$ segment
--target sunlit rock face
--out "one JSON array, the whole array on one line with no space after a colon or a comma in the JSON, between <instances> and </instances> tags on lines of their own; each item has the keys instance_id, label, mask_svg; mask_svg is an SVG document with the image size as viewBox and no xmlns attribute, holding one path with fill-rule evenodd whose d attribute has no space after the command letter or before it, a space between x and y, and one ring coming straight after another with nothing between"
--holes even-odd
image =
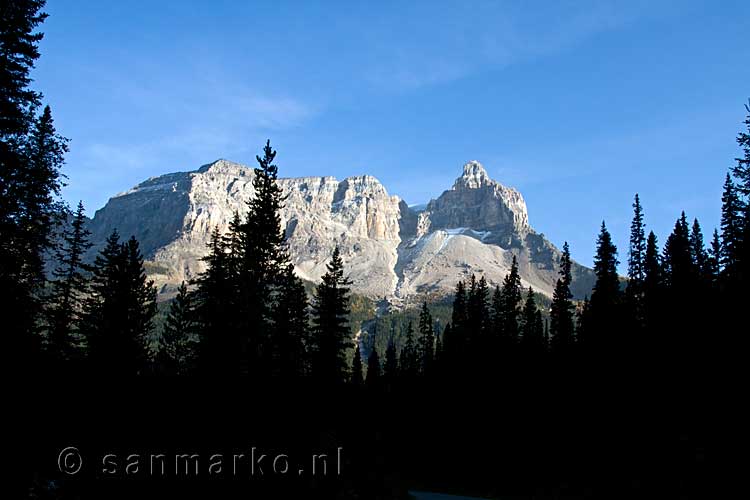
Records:
<instances>
[{"instance_id":1,"label":"sunlit rock face","mask_svg":"<svg viewBox=\"0 0 750 500\"><path fill-rule=\"evenodd\" d=\"M485 275L491 284L498 284L509 270L513 255L517 258L524 284L550 296L557 276L560 251L530 227L524 199L519 192L490 179L482 165L473 161L466 164L452 188L429 202L424 210L418 213L409 208L398 196L390 195L375 177L364 175L338 180L332 177L283 178L279 182L286 200L281 215L292 260L299 277L315 282L319 280L335 247L340 249L355 292L399 306L415 303L428 294L433 297L450 293L459 279L473 273ZM225 233L235 212L245 215L247 200L253 196L253 169L227 160L218 160L195 171L169 174L150 179L110 199L91 221L92 238L99 248L114 228L125 238L135 234L147 259L147 270L158 286L161 298L169 298L182 281L189 281L205 269L201 259L206 253L211 231L216 227ZM574 292L581 295L590 291L592 276L591 270L576 265L574 269Z\"/></svg>"}]
</instances>

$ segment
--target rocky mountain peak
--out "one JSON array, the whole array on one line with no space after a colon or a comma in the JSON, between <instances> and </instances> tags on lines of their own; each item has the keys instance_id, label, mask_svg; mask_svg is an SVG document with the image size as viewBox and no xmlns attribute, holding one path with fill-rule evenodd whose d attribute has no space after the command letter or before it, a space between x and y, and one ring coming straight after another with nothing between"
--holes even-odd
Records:
<instances>
[{"instance_id":1,"label":"rocky mountain peak","mask_svg":"<svg viewBox=\"0 0 750 500\"><path fill-rule=\"evenodd\" d=\"M298 276L313 283L319 280L334 249L340 248L354 292L395 305L418 303L425 294L440 296L451 293L457 280L471 273L483 274L493 284L501 283L510 266L513 256L517 257L524 285L531 285L539 292L551 295L557 275L558 250L529 226L525 202L518 191L492 180L479 162L471 161L463 165L463 172L451 189L445 191L419 212L412 210L397 196L391 195L377 179L369 175L350 176L340 181L333 177L279 178L279 184L286 197L281 217L291 258ZM235 211L244 217L248 200L254 193L254 168L220 158L191 172L179 172L151 178L114 197L97 213L89 225L96 252L115 227L125 237L136 235L147 260L147 273L158 284L161 298L169 298L182 281L190 281L205 269L203 258L213 228L226 232ZM592 272L577 265L574 271L574 294L589 294Z\"/></svg>"},{"instance_id":2,"label":"rocky mountain peak","mask_svg":"<svg viewBox=\"0 0 750 500\"><path fill-rule=\"evenodd\" d=\"M463 189L476 189L486 185L490 185L492 181L481 163L475 160L467 162L463 167L463 174L455 182L453 188L454 190Z\"/></svg>"}]
</instances>

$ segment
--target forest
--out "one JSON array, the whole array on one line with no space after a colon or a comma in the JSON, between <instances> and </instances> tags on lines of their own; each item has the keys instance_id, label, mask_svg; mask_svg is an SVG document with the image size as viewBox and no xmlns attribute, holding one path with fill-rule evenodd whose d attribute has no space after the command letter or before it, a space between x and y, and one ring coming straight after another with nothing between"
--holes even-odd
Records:
<instances>
[{"instance_id":1,"label":"forest","mask_svg":"<svg viewBox=\"0 0 750 500\"><path fill-rule=\"evenodd\" d=\"M204 258L206 272L182 286L157 323L156 289L144 270L144 258L134 237L113 232L92 262L85 257L91 248L83 203L70 208L61 199L68 140L56 130L51 108L33 87L30 73L39 55L43 0L3 2L0 65L0 297L4 351L12 387L7 411L13 414L6 432L20 432L26 444L19 452L19 496L34 498L84 498L259 493L263 497L303 494L328 498L406 498L412 488L496 497L539 498L584 497L631 498L649 494L686 498L710 496L730 482L732 466L722 461L733 440L731 404L739 400L744 352L739 343L746 324L750 252L750 107L737 136L738 158L728 160L722 198L721 225L705 238L699 221L678 213L671 235L649 233L640 197L634 195L629 248L618 251L604 222L596 238L595 285L586 301L572 299L570 250L566 242L551 303L542 304L534 290L522 288L516 262L502 284L493 287L481 276L456 276L455 293L446 304L425 300L418 310L403 312L398 323L382 317L356 340L352 334L352 298L344 262L336 249L319 284L309 293L290 261L279 213L285 198L277 183L276 152L267 141L256 161L253 198L247 200L247 215L236 214L227 235L214 230ZM56 468L56 453L69 441L91 449L208 449L256 441L306 450L312 443L341 446L347 458L341 477L248 481L107 479L93 465L84 476L67 477ZM626 264L627 276L618 275L619 258Z\"/></svg>"}]
</instances>

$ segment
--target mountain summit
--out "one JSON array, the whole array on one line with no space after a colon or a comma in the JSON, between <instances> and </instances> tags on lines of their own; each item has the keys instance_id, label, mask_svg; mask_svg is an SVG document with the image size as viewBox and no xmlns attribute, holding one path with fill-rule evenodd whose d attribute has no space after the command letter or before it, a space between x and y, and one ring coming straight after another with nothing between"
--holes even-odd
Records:
<instances>
[{"instance_id":1,"label":"mountain summit","mask_svg":"<svg viewBox=\"0 0 750 500\"><path fill-rule=\"evenodd\" d=\"M456 180L453 188L454 190L465 189L477 189L484 185L488 185L492 182L482 164L476 160L472 160L464 165L463 170L463 175Z\"/></svg>"},{"instance_id":2,"label":"mountain summit","mask_svg":"<svg viewBox=\"0 0 750 500\"><path fill-rule=\"evenodd\" d=\"M349 177L340 181L332 177L283 178L278 181L287 198L281 216L295 270L301 278L314 282L319 280L334 248L339 246L355 292L399 306L419 301L426 294L440 296L450 293L459 279L471 273L483 274L491 284L499 284L509 270L513 255L517 258L523 283L550 297L558 274L559 250L529 226L526 205L520 193L491 179L480 162L470 161L451 187L417 213L397 196L390 195L377 179L368 175ZM168 174L150 179L110 199L91 221L92 239L99 247L115 227L124 236L134 235L141 243L150 275L155 281L163 298L169 297L181 282L196 277L204 268L201 259L206 253L210 234L214 226L226 232L234 212L245 213L247 201L253 193L253 168L226 160L218 160L194 171ZM575 264L573 271L573 293L578 296L590 293L593 277L592 270Z\"/></svg>"}]
</instances>

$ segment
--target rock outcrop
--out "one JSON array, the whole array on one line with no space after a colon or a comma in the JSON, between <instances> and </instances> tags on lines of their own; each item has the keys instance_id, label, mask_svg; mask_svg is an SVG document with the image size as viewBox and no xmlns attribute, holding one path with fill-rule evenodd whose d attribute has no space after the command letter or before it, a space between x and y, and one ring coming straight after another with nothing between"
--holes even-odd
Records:
<instances>
[{"instance_id":1,"label":"rock outcrop","mask_svg":"<svg viewBox=\"0 0 750 500\"><path fill-rule=\"evenodd\" d=\"M484 274L491 283L499 283L508 271L513 254L517 257L523 282L550 296L556 278L560 251L530 227L524 199L519 192L490 179L480 163L468 162L452 188L428 203L423 211L416 212L397 196L389 195L383 185L373 176L355 176L339 181L332 177L283 178L279 182L286 197L282 220L295 269L301 278L314 282L319 280L334 248L339 246L355 292L396 305L404 305L420 299L423 294L443 295L451 292L460 276L472 273ZM137 236L147 260L147 270L157 284L162 298L168 298L180 283L196 277L204 268L200 259L205 255L210 234L215 226L225 232L235 212L246 213L246 201L253 195L253 169L227 160L218 160L195 171L169 174L150 179L110 199L91 221L92 239L99 246L115 227L123 237ZM574 293L589 293L593 277L589 269L576 265L574 269Z\"/></svg>"}]
</instances>

